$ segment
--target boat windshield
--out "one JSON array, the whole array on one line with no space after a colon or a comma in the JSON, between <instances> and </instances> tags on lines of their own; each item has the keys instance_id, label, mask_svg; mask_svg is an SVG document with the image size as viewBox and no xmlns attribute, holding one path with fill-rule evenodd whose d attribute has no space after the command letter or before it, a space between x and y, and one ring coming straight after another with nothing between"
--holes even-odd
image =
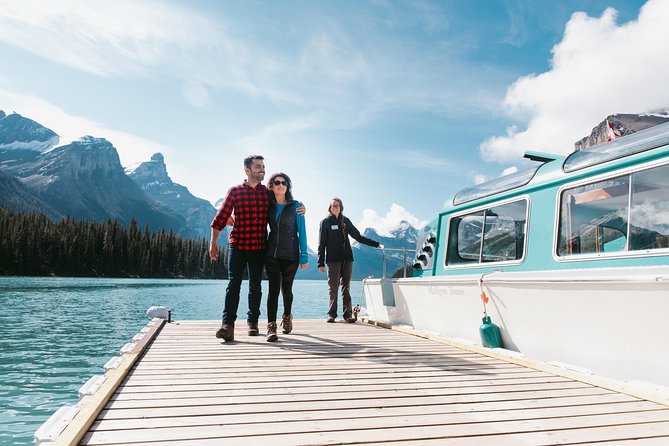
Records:
<instances>
[{"instance_id":1,"label":"boat windshield","mask_svg":"<svg viewBox=\"0 0 669 446\"><path fill-rule=\"evenodd\" d=\"M567 157L563 165L563 172L571 172L612 160L620 158L669 144L669 123L664 123L596 146L573 153Z\"/></svg>"},{"instance_id":2,"label":"boat windshield","mask_svg":"<svg viewBox=\"0 0 669 446\"><path fill-rule=\"evenodd\" d=\"M513 173L493 180L463 189L456 194L453 200L453 205L457 205L477 199L513 189L527 184L534 176L536 172L542 165L538 165L531 168Z\"/></svg>"}]
</instances>

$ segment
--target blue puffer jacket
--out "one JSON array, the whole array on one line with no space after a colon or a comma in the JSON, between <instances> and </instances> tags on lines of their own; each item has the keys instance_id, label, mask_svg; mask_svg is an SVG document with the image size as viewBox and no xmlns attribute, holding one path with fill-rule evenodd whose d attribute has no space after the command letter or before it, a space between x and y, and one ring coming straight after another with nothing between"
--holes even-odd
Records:
<instances>
[{"instance_id":1,"label":"blue puffer jacket","mask_svg":"<svg viewBox=\"0 0 669 446\"><path fill-rule=\"evenodd\" d=\"M300 263L307 263L306 242L306 232L304 228L304 216L297 214L296 210L302 203L293 200L286 203L277 218L277 203L270 203L268 214L268 221L270 228L268 239L265 252L265 257L297 261L300 260Z\"/></svg>"}]
</instances>

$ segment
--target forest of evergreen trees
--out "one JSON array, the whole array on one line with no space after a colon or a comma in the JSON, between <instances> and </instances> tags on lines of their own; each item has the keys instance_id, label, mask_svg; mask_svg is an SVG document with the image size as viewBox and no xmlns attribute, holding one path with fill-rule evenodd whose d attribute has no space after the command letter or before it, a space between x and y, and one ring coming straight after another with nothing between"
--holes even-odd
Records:
<instances>
[{"instance_id":1,"label":"forest of evergreen trees","mask_svg":"<svg viewBox=\"0 0 669 446\"><path fill-rule=\"evenodd\" d=\"M224 262L223 252L217 261L211 262L208 252L208 241L204 239L183 239L172 232L163 230L151 232L148 226L143 229L133 220L127 229L114 220L103 222L77 221L71 218L65 218L57 222L51 221L43 214L25 214L13 212L5 208L0 208L0 275L108 277L187 278L227 278L227 267Z\"/></svg>"}]
</instances>

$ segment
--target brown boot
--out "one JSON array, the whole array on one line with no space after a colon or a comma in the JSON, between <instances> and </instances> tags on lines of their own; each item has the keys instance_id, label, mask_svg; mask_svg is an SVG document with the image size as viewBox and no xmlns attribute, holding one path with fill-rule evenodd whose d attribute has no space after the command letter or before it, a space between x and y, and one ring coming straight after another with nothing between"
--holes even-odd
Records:
<instances>
[{"instance_id":1,"label":"brown boot","mask_svg":"<svg viewBox=\"0 0 669 446\"><path fill-rule=\"evenodd\" d=\"M290 334L293 328L292 321L292 315L285 315L285 313L282 317L281 325L283 329L283 334Z\"/></svg>"},{"instance_id":2,"label":"brown boot","mask_svg":"<svg viewBox=\"0 0 669 446\"><path fill-rule=\"evenodd\" d=\"M259 330L257 321L255 322L248 322L248 335L251 336L258 336L259 334Z\"/></svg>"},{"instance_id":3,"label":"brown boot","mask_svg":"<svg viewBox=\"0 0 669 446\"><path fill-rule=\"evenodd\" d=\"M267 342L274 342L278 340L277 331L277 326L276 322L269 322L267 326Z\"/></svg>"},{"instance_id":4,"label":"brown boot","mask_svg":"<svg viewBox=\"0 0 669 446\"><path fill-rule=\"evenodd\" d=\"M216 338L221 338L225 341L233 341L234 339L234 324L223 324L218 330L216 333Z\"/></svg>"}]
</instances>

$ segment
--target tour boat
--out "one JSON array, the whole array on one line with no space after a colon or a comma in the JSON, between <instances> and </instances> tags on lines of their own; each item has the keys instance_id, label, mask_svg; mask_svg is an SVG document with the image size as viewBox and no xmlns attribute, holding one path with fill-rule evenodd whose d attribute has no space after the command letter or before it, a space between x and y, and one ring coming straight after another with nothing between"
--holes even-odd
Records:
<instances>
[{"instance_id":1,"label":"tour boat","mask_svg":"<svg viewBox=\"0 0 669 446\"><path fill-rule=\"evenodd\" d=\"M392 279L365 279L363 285L367 317L371 320L436 335L461 342L481 344L482 317L486 314L499 329L501 348L524 357L604 377L664 389L669 386L668 324L669 310L669 122L565 156L529 152L524 156L538 163L534 167L459 191L440 214L420 231L412 277Z\"/></svg>"}]
</instances>

